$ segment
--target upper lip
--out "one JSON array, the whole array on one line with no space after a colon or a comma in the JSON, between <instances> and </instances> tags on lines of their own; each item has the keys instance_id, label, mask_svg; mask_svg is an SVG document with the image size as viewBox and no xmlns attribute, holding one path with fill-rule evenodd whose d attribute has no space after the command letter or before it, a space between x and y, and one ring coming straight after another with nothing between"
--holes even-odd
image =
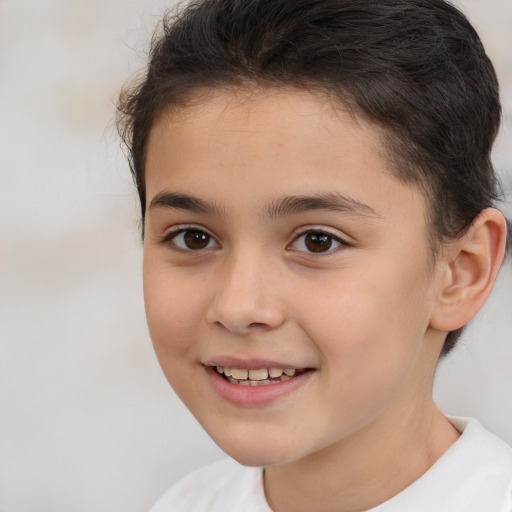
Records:
<instances>
[{"instance_id":1,"label":"upper lip","mask_svg":"<svg viewBox=\"0 0 512 512\"><path fill-rule=\"evenodd\" d=\"M251 370L251 369L272 368L295 369L301 369L308 368L308 366L298 365L292 363L266 359L254 358L239 358L228 356L220 356L216 357L212 357L203 363L206 366L218 366Z\"/></svg>"}]
</instances>

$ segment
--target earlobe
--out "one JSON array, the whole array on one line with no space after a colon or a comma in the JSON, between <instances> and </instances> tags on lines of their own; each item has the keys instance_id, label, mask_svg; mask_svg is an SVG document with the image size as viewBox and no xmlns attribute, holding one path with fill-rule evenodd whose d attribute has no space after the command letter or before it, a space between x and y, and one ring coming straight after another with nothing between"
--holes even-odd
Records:
<instances>
[{"instance_id":1,"label":"earlobe","mask_svg":"<svg viewBox=\"0 0 512 512\"><path fill-rule=\"evenodd\" d=\"M447 247L446 258L442 264L437 300L432 312L430 326L434 329L447 332L461 328L469 322L483 306L491 291L504 256L507 236L507 225L504 217L497 209L489 208L480 213L464 236Z\"/></svg>"}]
</instances>

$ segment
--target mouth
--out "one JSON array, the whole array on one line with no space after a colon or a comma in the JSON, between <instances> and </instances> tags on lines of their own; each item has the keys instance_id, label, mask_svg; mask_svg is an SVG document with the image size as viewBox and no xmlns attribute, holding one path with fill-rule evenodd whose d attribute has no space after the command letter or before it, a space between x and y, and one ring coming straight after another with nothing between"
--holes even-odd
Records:
<instances>
[{"instance_id":1,"label":"mouth","mask_svg":"<svg viewBox=\"0 0 512 512\"><path fill-rule=\"evenodd\" d=\"M276 384L290 380L308 371L308 369L280 368L275 367L250 369L238 368L233 368L225 366L215 366L216 371L226 380L232 384L244 386L264 386Z\"/></svg>"},{"instance_id":2,"label":"mouth","mask_svg":"<svg viewBox=\"0 0 512 512\"><path fill-rule=\"evenodd\" d=\"M264 362L243 363L245 368L233 361L213 362L204 366L213 389L222 399L239 407L252 407L269 405L275 401L291 394L295 394L308 383L317 372L311 368L290 368L274 365L266 366Z\"/></svg>"}]
</instances>

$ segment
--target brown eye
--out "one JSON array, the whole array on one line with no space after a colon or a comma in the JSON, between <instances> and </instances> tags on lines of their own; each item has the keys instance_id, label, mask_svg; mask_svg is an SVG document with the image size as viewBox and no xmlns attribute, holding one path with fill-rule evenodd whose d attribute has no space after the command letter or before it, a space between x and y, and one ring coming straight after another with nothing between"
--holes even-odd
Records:
<instances>
[{"instance_id":1,"label":"brown eye","mask_svg":"<svg viewBox=\"0 0 512 512\"><path fill-rule=\"evenodd\" d=\"M191 251L197 251L214 247L218 247L218 245L212 237L204 231L197 229L189 229L185 230L182 230L165 238L179 249Z\"/></svg>"},{"instance_id":2,"label":"brown eye","mask_svg":"<svg viewBox=\"0 0 512 512\"><path fill-rule=\"evenodd\" d=\"M184 234L184 240L185 244L189 249L194 250L203 249L207 247L211 238L210 236L203 232L199 231L186 231Z\"/></svg>"},{"instance_id":3,"label":"brown eye","mask_svg":"<svg viewBox=\"0 0 512 512\"><path fill-rule=\"evenodd\" d=\"M316 253L329 253L341 246L347 244L337 237L329 233L318 231L311 231L300 236L295 240L291 246L292 249L303 252Z\"/></svg>"},{"instance_id":4,"label":"brown eye","mask_svg":"<svg viewBox=\"0 0 512 512\"><path fill-rule=\"evenodd\" d=\"M332 236L324 233L308 233L305 238L304 243L308 250L312 252L324 252L328 251L331 247L333 242Z\"/></svg>"}]
</instances>

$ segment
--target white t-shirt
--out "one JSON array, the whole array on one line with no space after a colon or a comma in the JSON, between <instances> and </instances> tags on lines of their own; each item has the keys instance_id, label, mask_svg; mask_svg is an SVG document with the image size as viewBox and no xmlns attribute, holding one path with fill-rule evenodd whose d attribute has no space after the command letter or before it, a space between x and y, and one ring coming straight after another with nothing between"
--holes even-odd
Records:
<instances>
[{"instance_id":1,"label":"white t-shirt","mask_svg":"<svg viewBox=\"0 0 512 512\"><path fill-rule=\"evenodd\" d=\"M449 418L462 435L434 465L420 478L393 498L367 512L512 512L512 449L496 436L484 429L477 420L463 418ZM159 499L149 512L272 512L265 499L262 468L250 468L242 466L230 459L225 459L204 467L190 474L175 484Z\"/></svg>"}]
</instances>

